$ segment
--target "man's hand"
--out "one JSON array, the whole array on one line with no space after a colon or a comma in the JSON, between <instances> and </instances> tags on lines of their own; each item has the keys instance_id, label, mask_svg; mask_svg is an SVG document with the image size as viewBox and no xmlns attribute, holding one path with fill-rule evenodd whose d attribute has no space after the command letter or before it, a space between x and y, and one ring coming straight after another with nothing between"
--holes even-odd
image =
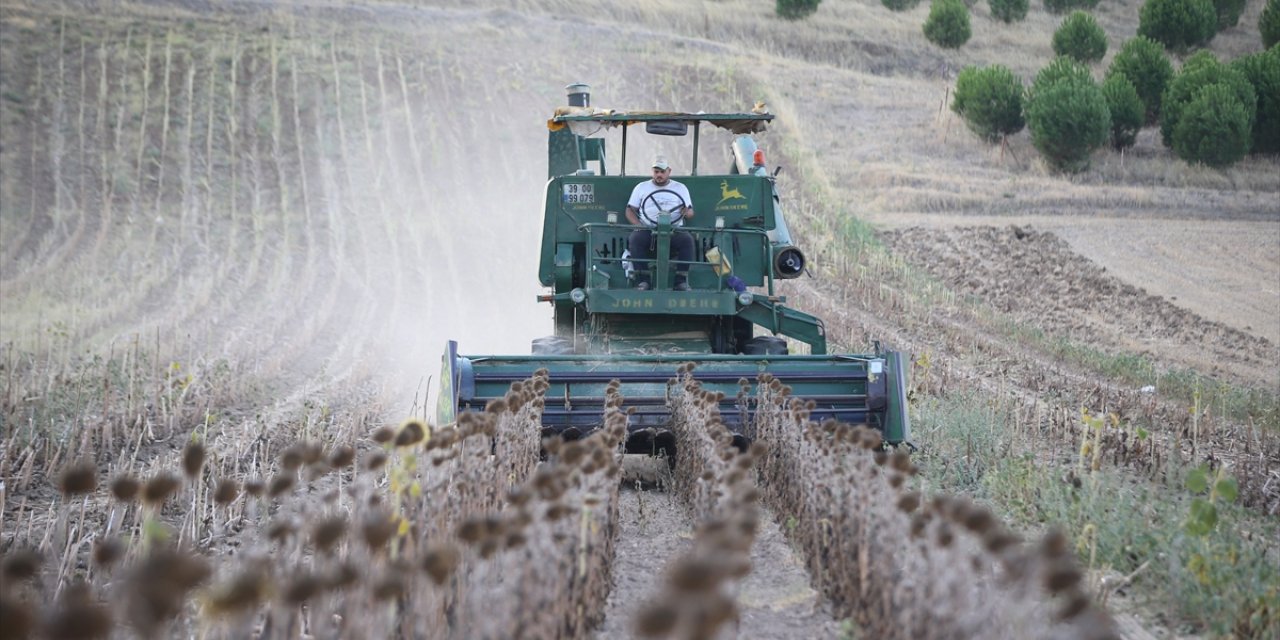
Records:
<instances>
[{"instance_id":1,"label":"man's hand","mask_svg":"<svg viewBox=\"0 0 1280 640\"><path fill-rule=\"evenodd\" d=\"M685 206L682 212L682 218L691 220L694 215L694 209L690 206Z\"/></svg>"},{"instance_id":2,"label":"man's hand","mask_svg":"<svg viewBox=\"0 0 1280 640\"><path fill-rule=\"evenodd\" d=\"M641 224L638 217L638 212L636 208L629 205L627 205L625 212L626 217L631 224L639 226Z\"/></svg>"}]
</instances>

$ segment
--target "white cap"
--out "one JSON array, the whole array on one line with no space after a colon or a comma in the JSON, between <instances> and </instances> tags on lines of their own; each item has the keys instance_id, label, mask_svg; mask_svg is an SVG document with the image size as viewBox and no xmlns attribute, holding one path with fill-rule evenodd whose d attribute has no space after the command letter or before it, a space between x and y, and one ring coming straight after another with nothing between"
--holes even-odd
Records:
<instances>
[{"instance_id":1,"label":"white cap","mask_svg":"<svg viewBox=\"0 0 1280 640\"><path fill-rule=\"evenodd\" d=\"M651 167L663 170L668 170L671 168L664 156L656 156Z\"/></svg>"}]
</instances>

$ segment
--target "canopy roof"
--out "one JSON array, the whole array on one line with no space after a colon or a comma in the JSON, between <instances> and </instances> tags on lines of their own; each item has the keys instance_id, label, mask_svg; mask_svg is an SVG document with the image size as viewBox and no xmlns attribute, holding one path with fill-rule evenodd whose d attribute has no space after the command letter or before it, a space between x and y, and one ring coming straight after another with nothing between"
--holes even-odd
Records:
<instances>
[{"instance_id":1,"label":"canopy roof","mask_svg":"<svg viewBox=\"0 0 1280 640\"><path fill-rule=\"evenodd\" d=\"M585 107L559 107L552 118L548 120L548 128L554 131L569 126L577 133L594 125L595 130L606 127L625 126L640 122L663 121L706 122L737 134L757 133L764 130L766 123L774 118L773 114L768 113L763 104L758 104L754 112L713 114L709 113L690 113L647 111L633 111L623 112L614 110Z\"/></svg>"}]
</instances>

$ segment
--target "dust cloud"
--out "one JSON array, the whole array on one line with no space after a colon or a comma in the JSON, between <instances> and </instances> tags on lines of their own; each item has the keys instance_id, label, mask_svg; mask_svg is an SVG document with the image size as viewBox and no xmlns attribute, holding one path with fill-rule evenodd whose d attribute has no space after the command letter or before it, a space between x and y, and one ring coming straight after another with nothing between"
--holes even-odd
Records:
<instances>
[{"instance_id":1,"label":"dust cloud","mask_svg":"<svg viewBox=\"0 0 1280 640\"><path fill-rule=\"evenodd\" d=\"M15 11L0 22L3 143L0 147L0 300L4 309L0 340L28 349L118 353L124 343L145 345L174 363L225 360L282 390L373 380L403 407L432 384L446 340L458 340L462 354L528 354L532 339L552 333L551 305L536 302L541 228L547 176L546 121L572 81L592 84L593 105L617 109L726 110L747 106L707 92L724 84L723 71L695 66L663 71L627 65L609 34L550 21L511 30L515 17L501 12L388 9L371 14L340 7L316 7L296 15L251 11L217 19L131 21L122 16L56 17ZM692 172L692 137L656 139L634 134L629 141L626 174L647 176L653 154L668 155L678 175ZM702 172L728 167L727 134L703 131ZM620 171L620 132L609 130L609 174Z\"/></svg>"}]
</instances>

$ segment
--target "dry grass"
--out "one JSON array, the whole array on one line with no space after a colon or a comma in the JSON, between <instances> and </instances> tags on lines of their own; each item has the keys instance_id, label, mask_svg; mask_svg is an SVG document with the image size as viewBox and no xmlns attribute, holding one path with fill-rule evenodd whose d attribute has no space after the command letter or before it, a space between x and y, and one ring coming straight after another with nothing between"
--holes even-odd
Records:
<instances>
[{"instance_id":1,"label":"dry grass","mask_svg":"<svg viewBox=\"0 0 1280 640\"><path fill-rule=\"evenodd\" d=\"M670 41L666 48L684 49L682 59L729 58L737 75L754 83L746 93L768 100L795 147L818 164L832 185L849 185L835 194L843 202L859 202L858 215L872 216L902 212L965 210L993 205L1025 213L1061 209L1126 212L1177 209L1189 205L1187 189L1232 190L1232 199L1198 211L1224 214L1236 207L1256 212L1257 203L1247 204L1243 191L1280 192L1275 160L1251 159L1225 173L1186 166L1147 134L1122 162L1118 154L1101 154L1090 171L1070 179L1052 174L1039 164L1025 132L1014 138L1012 153L1003 155L970 135L943 105L956 72L965 65L1005 64L1027 82L1052 58L1050 38L1062 19L1035 5L1025 21L1010 26L990 18L985 5L975 6L973 39L958 51L943 51L929 44L920 31L928 5L897 14L870 0L823 4L811 19L793 22L775 18L770 4L740 2L646 3L605 2L588 18L595 24L638 25L653 32L676 33L689 39ZM1094 68L1099 77L1123 41L1136 35L1138 1L1102 4L1095 14L1109 37L1109 56ZM1261 5L1250 5L1239 24L1212 41L1210 49L1225 60L1262 49L1255 21ZM510 5L516 11L565 17L580 15L580 6L557 0L528 0ZM639 38L641 51L653 48L652 39ZM1011 191L1018 196L1012 201L992 194ZM450 2L418 3L462 7ZM879 184L890 176L894 185ZM1132 190L1153 191L1148 197Z\"/></svg>"}]
</instances>

